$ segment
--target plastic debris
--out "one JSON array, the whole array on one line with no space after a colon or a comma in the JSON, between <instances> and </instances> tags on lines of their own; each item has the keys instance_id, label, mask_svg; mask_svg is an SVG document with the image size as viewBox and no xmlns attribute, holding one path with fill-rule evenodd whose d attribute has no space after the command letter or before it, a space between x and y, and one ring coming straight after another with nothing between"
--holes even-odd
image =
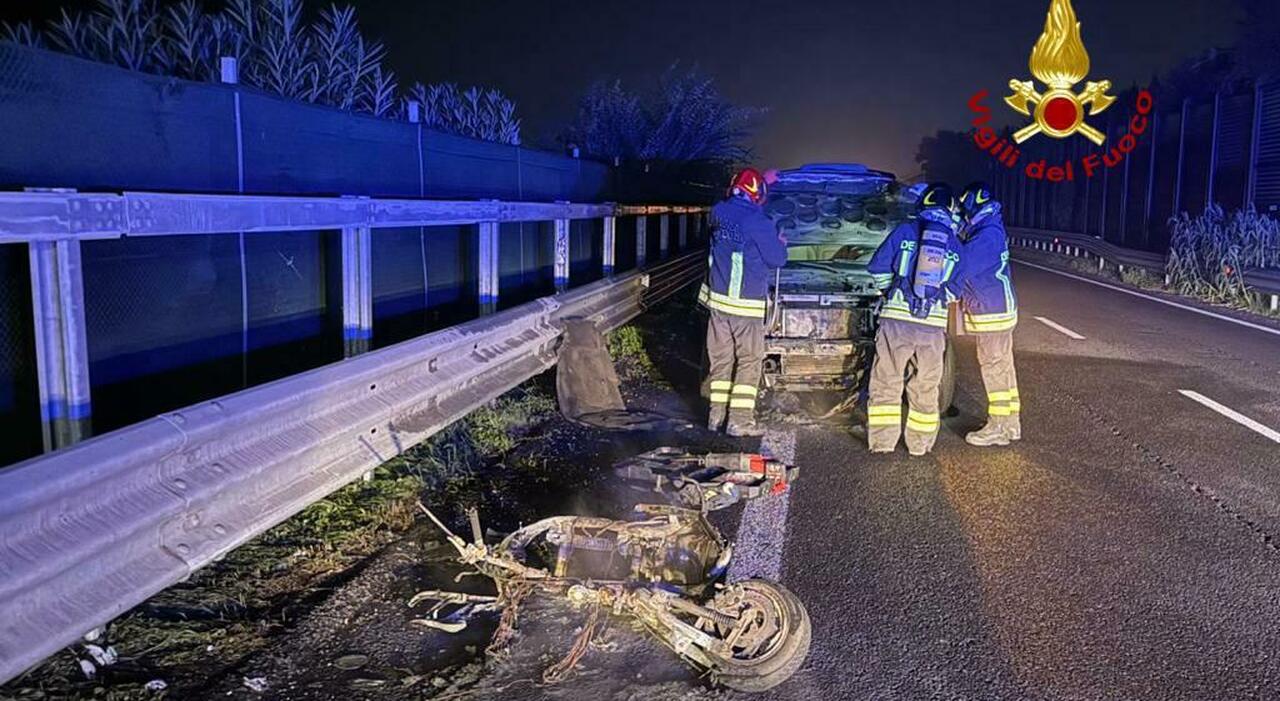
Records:
<instances>
[{"instance_id":1,"label":"plastic debris","mask_svg":"<svg viewBox=\"0 0 1280 701\"><path fill-rule=\"evenodd\" d=\"M113 647L103 648L97 645L90 644L85 647L86 652L90 655L95 663L100 667L110 666L116 663L118 659L118 655Z\"/></svg>"},{"instance_id":2,"label":"plastic debris","mask_svg":"<svg viewBox=\"0 0 1280 701\"><path fill-rule=\"evenodd\" d=\"M259 693L265 693L269 687L266 677L253 677L255 678L243 677L243 685L250 690Z\"/></svg>"},{"instance_id":3,"label":"plastic debris","mask_svg":"<svg viewBox=\"0 0 1280 701\"><path fill-rule=\"evenodd\" d=\"M78 661L82 672L87 679L95 679L97 672L97 668L91 661L82 659Z\"/></svg>"},{"instance_id":4,"label":"plastic debris","mask_svg":"<svg viewBox=\"0 0 1280 701\"><path fill-rule=\"evenodd\" d=\"M348 671L359 669L368 664L369 660L368 656L360 654L351 654L337 658L334 662L334 666L340 669Z\"/></svg>"},{"instance_id":5,"label":"plastic debris","mask_svg":"<svg viewBox=\"0 0 1280 701\"><path fill-rule=\"evenodd\" d=\"M148 682L144 685L144 689L149 692L158 693L167 690L168 686L164 680L159 679L155 679Z\"/></svg>"}]
</instances>

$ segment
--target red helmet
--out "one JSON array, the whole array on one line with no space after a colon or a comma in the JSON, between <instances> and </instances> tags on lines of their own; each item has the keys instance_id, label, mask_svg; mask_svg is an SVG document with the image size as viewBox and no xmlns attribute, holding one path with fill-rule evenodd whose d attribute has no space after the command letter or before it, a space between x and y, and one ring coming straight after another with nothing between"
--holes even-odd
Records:
<instances>
[{"instance_id":1,"label":"red helmet","mask_svg":"<svg viewBox=\"0 0 1280 701\"><path fill-rule=\"evenodd\" d=\"M767 196L767 185L764 178L759 171L753 168L745 168L733 178L730 188L730 195L738 194L745 197L757 205L763 204Z\"/></svg>"}]
</instances>

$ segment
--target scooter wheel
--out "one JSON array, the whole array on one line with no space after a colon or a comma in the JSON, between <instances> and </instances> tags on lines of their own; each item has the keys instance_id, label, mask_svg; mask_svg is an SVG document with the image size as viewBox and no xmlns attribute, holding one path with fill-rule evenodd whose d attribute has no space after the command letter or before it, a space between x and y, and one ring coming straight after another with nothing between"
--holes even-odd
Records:
<instances>
[{"instance_id":1,"label":"scooter wheel","mask_svg":"<svg viewBox=\"0 0 1280 701\"><path fill-rule=\"evenodd\" d=\"M756 693L766 691L788 680L803 664L810 648L812 633L811 622L801 601L791 592L781 585L763 579L750 579L738 583L714 597L707 607L715 609L735 609L740 618L752 617L756 625L736 640L731 657L717 657L715 666L711 671L715 683L743 692Z\"/></svg>"}]
</instances>

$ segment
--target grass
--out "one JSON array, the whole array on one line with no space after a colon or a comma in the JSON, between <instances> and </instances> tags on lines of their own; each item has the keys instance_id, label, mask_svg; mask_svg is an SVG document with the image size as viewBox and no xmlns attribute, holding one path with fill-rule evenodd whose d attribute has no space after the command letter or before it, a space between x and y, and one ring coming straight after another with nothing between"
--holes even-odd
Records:
<instances>
[{"instance_id":1,"label":"grass","mask_svg":"<svg viewBox=\"0 0 1280 701\"><path fill-rule=\"evenodd\" d=\"M106 678L94 682L83 678L74 652L63 651L17 681L0 688L0 701L46 699L139 699L178 698L187 690L235 669L242 660L264 649L279 634L306 612L308 601L321 597L353 567L399 537L416 523L416 502L427 494L446 501L480 482L484 466L501 460L557 410L553 397L531 382L480 408L427 441L375 470L374 480L351 483L197 573L189 580L164 591L110 624L106 640L119 654L122 662L106 670ZM164 679L170 690L159 694L143 689L149 679Z\"/></svg>"}]
</instances>

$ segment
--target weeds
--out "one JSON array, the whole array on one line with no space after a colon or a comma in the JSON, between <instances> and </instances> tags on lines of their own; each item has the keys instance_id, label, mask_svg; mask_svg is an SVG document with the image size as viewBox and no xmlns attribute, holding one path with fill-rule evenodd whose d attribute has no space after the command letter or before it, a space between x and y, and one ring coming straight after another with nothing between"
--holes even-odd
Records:
<instances>
[{"instance_id":1,"label":"weeds","mask_svg":"<svg viewBox=\"0 0 1280 701\"><path fill-rule=\"evenodd\" d=\"M1165 288L1164 280L1160 275L1141 268L1128 267L1119 273L1119 278L1122 282L1141 289L1154 290L1160 290Z\"/></svg>"},{"instance_id":2,"label":"weeds","mask_svg":"<svg viewBox=\"0 0 1280 701\"><path fill-rule=\"evenodd\" d=\"M1244 271L1250 268L1280 268L1280 222L1257 212L1252 208L1236 211L1229 218L1218 205L1211 205L1201 216L1193 218L1184 212L1171 221L1172 234L1167 269L1172 288L1179 293L1198 297L1210 302L1245 308L1257 308L1257 299L1243 279Z\"/></svg>"},{"instance_id":3,"label":"weeds","mask_svg":"<svg viewBox=\"0 0 1280 701\"><path fill-rule=\"evenodd\" d=\"M626 325L609 334L606 340L608 351L621 373L627 377L639 379L655 379L659 376L657 369L647 351L642 332L636 326Z\"/></svg>"},{"instance_id":4,"label":"weeds","mask_svg":"<svg viewBox=\"0 0 1280 701\"><path fill-rule=\"evenodd\" d=\"M219 81L221 56L237 58L241 82L283 97L391 118L403 118L406 110L396 73L386 64L385 46L362 35L354 8L335 5L322 9L313 23L305 22L304 0L227 0L221 12L207 13L201 0L187 0L163 5L156 0L99 0L91 12L64 11L42 32L30 23L0 24L0 40L32 46L46 46L78 57L140 71L198 81ZM496 90L475 87L462 91L452 84L430 85L415 84L406 98L421 101L427 126L463 136L519 145L521 124L514 103Z\"/></svg>"},{"instance_id":5,"label":"weeds","mask_svg":"<svg viewBox=\"0 0 1280 701\"><path fill-rule=\"evenodd\" d=\"M358 481L334 493L195 574L190 580L165 590L111 624L106 637L122 660L99 681L84 680L76 655L67 650L51 658L27 676L0 691L0 699L158 699L141 686L152 676L166 680L174 693L181 693L181 684L218 677L268 645L272 637L299 615L307 597L332 585L333 581L414 526L417 503L425 492L441 492L445 497L477 481L484 465L501 459L555 411L555 401L546 393L528 384L490 403L400 457L376 469L373 481Z\"/></svg>"}]
</instances>

